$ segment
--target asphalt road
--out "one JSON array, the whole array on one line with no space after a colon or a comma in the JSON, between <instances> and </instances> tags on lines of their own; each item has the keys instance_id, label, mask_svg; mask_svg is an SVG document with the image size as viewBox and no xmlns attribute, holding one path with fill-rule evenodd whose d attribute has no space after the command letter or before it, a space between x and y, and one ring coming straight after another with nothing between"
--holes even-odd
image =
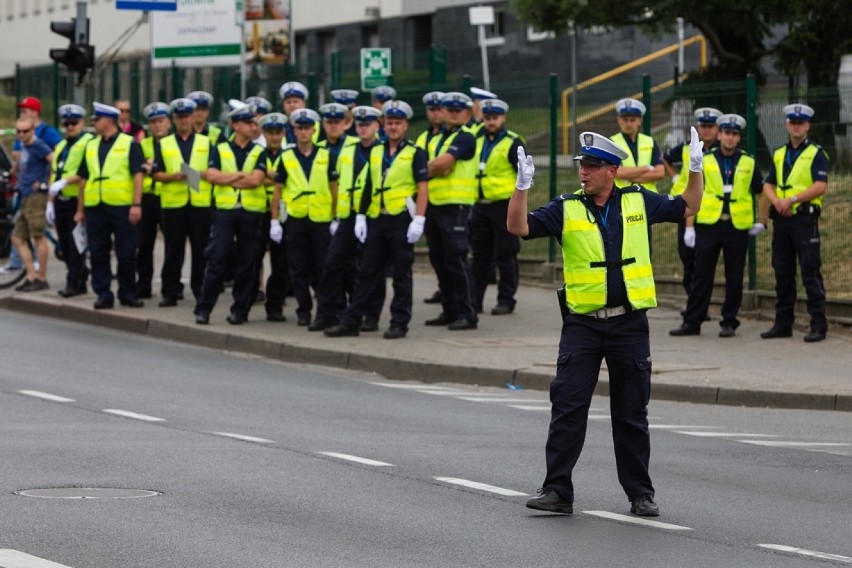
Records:
<instances>
[{"instance_id":1,"label":"asphalt road","mask_svg":"<svg viewBox=\"0 0 852 568\"><path fill-rule=\"evenodd\" d=\"M379 376L285 364L9 312L0 312L4 359L0 373L0 563L1 568L195 568L543 566L593 566L788 567L852 564L852 417L848 413L753 409L660 402L652 403L652 471L662 515L651 525L629 515L629 505L616 479L606 397L594 401L584 453L575 473L575 517L540 514L523 507L544 478L544 445L548 421L547 393L446 384L430 385L388 381ZM14 491L61 487L131 488L158 491L162 495L132 499L47 499L18 496Z\"/></svg>"}]
</instances>

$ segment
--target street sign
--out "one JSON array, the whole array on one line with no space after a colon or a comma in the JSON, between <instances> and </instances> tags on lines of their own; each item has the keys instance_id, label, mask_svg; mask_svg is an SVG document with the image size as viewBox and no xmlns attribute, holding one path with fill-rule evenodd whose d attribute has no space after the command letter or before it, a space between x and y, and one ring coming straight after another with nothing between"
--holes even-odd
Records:
<instances>
[{"instance_id":1,"label":"street sign","mask_svg":"<svg viewBox=\"0 0 852 568\"><path fill-rule=\"evenodd\" d=\"M391 48L361 48L361 90L367 92L378 86L387 85L392 74L391 52Z\"/></svg>"},{"instance_id":2,"label":"street sign","mask_svg":"<svg viewBox=\"0 0 852 568\"><path fill-rule=\"evenodd\" d=\"M206 0L202 2L182 2L180 10L173 12L158 11L151 14L151 27L152 67L195 67L239 65L241 60L241 27L236 24L237 18L236 10L237 4L234 0Z\"/></svg>"},{"instance_id":3,"label":"street sign","mask_svg":"<svg viewBox=\"0 0 852 568\"><path fill-rule=\"evenodd\" d=\"M150 11L177 11L177 0L116 0L116 9Z\"/></svg>"}]
</instances>

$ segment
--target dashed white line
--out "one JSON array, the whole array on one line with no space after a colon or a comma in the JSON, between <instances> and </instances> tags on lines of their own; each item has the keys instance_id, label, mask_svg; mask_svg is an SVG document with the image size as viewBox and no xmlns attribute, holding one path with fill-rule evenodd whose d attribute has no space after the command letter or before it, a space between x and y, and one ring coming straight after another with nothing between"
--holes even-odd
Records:
<instances>
[{"instance_id":1,"label":"dashed white line","mask_svg":"<svg viewBox=\"0 0 852 568\"><path fill-rule=\"evenodd\" d=\"M667 530L685 531L694 529L689 527L660 522L638 517L625 515L603 511L583 511L583 513L613 520L625 522Z\"/></svg>"},{"instance_id":2,"label":"dashed white line","mask_svg":"<svg viewBox=\"0 0 852 568\"><path fill-rule=\"evenodd\" d=\"M257 437L226 432L211 432L211 434L222 436L242 441L265 444L270 444L275 443L273 440Z\"/></svg>"},{"instance_id":3,"label":"dashed white line","mask_svg":"<svg viewBox=\"0 0 852 568\"><path fill-rule=\"evenodd\" d=\"M753 433L739 433L717 432L695 431L674 431L675 433L693 436L702 437L732 438L747 437L776 437L778 436Z\"/></svg>"},{"instance_id":4,"label":"dashed white line","mask_svg":"<svg viewBox=\"0 0 852 568\"><path fill-rule=\"evenodd\" d=\"M648 426L651 429L671 429L675 430L677 429L681 430L688 429L692 430L695 429L719 429L722 427L712 426L690 425L678 425L656 424L652 424Z\"/></svg>"},{"instance_id":5,"label":"dashed white line","mask_svg":"<svg viewBox=\"0 0 852 568\"><path fill-rule=\"evenodd\" d=\"M784 545L772 544L758 544L758 546L768 549L797 554L810 557L852 564L852 558L845 556L798 548Z\"/></svg>"},{"instance_id":6,"label":"dashed white line","mask_svg":"<svg viewBox=\"0 0 852 568\"><path fill-rule=\"evenodd\" d=\"M55 402L75 402L75 400L73 399L34 390L18 390L17 392L21 394Z\"/></svg>"},{"instance_id":7,"label":"dashed white line","mask_svg":"<svg viewBox=\"0 0 852 568\"><path fill-rule=\"evenodd\" d=\"M366 465L380 467L392 467L395 465L384 462L361 457L352 455L334 452L316 452L319 454L343 460L350 461Z\"/></svg>"},{"instance_id":8,"label":"dashed white line","mask_svg":"<svg viewBox=\"0 0 852 568\"><path fill-rule=\"evenodd\" d=\"M522 410L535 411L551 411L551 405L546 406L526 405L510 404L506 407L514 408Z\"/></svg>"},{"instance_id":9,"label":"dashed white line","mask_svg":"<svg viewBox=\"0 0 852 568\"><path fill-rule=\"evenodd\" d=\"M416 389L413 391L422 394L426 394L438 396L450 396L467 394L467 392L462 390L443 390L421 389Z\"/></svg>"},{"instance_id":10,"label":"dashed white line","mask_svg":"<svg viewBox=\"0 0 852 568\"><path fill-rule=\"evenodd\" d=\"M447 387L424 384L398 383L375 382L368 383L375 386L380 386L389 388L404 389L417 389L440 390L451 390L458 391L460 390L451 387Z\"/></svg>"},{"instance_id":11,"label":"dashed white line","mask_svg":"<svg viewBox=\"0 0 852 568\"><path fill-rule=\"evenodd\" d=\"M148 415L142 414L137 413L129 411L117 409L104 409L103 412L132 419L134 419L151 422L164 422L165 419Z\"/></svg>"},{"instance_id":12,"label":"dashed white line","mask_svg":"<svg viewBox=\"0 0 852 568\"><path fill-rule=\"evenodd\" d=\"M527 493L520 492L513 490L473 481L459 478L435 476L434 479L442 482L466 487L488 492L494 493L505 496L528 496Z\"/></svg>"},{"instance_id":13,"label":"dashed white line","mask_svg":"<svg viewBox=\"0 0 852 568\"><path fill-rule=\"evenodd\" d=\"M746 440L735 440L739 442L763 446L774 447L801 447L806 449L809 447L848 447L852 444L846 443L822 442L807 442L785 441Z\"/></svg>"},{"instance_id":14,"label":"dashed white line","mask_svg":"<svg viewBox=\"0 0 852 568\"><path fill-rule=\"evenodd\" d=\"M611 418L611 416L609 415L595 415L591 414L587 416L589 420L607 420Z\"/></svg>"},{"instance_id":15,"label":"dashed white line","mask_svg":"<svg viewBox=\"0 0 852 568\"><path fill-rule=\"evenodd\" d=\"M0 549L0 567L5 568L70 568L70 567L27 554L16 550L8 549Z\"/></svg>"},{"instance_id":16,"label":"dashed white line","mask_svg":"<svg viewBox=\"0 0 852 568\"><path fill-rule=\"evenodd\" d=\"M457 399L473 402L542 402L544 401L528 400L524 400L517 397L486 396L458 396Z\"/></svg>"}]
</instances>

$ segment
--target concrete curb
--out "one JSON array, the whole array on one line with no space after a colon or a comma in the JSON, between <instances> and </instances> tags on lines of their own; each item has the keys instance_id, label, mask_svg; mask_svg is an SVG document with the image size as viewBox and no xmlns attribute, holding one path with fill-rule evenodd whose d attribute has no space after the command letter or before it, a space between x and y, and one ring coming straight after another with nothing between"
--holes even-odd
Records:
<instances>
[{"instance_id":1,"label":"concrete curb","mask_svg":"<svg viewBox=\"0 0 852 568\"><path fill-rule=\"evenodd\" d=\"M430 382L452 382L500 387L513 384L531 389L548 390L553 371L533 368L509 369L458 365L312 347L297 343L279 342L190 325L182 325L138 316L131 312L110 310L98 311L90 308L66 304L59 300L37 296L20 297L12 296L0 299L0 308L118 330L218 350L240 352L292 363L311 364L375 373L390 379ZM707 404L852 412L852 395L739 389L687 384L652 384L652 399ZM602 378L597 384L595 394L605 396L609 394L609 382Z\"/></svg>"}]
</instances>

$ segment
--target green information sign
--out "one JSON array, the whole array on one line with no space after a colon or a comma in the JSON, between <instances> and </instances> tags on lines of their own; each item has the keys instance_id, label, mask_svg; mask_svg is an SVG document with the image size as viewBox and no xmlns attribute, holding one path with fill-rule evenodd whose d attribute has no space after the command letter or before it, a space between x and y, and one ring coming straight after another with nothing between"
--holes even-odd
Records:
<instances>
[{"instance_id":1,"label":"green information sign","mask_svg":"<svg viewBox=\"0 0 852 568\"><path fill-rule=\"evenodd\" d=\"M378 86L387 85L392 74L391 52L391 48L361 48L361 91L369 91Z\"/></svg>"}]
</instances>

